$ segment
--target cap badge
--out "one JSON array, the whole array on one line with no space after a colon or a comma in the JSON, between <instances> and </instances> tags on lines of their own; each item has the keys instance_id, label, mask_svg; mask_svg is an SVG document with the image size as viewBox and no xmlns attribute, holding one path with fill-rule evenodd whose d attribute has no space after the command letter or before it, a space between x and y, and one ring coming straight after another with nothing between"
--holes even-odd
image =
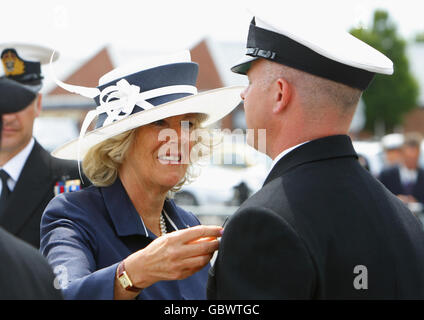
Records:
<instances>
[{"instance_id":1,"label":"cap badge","mask_svg":"<svg viewBox=\"0 0 424 320\"><path fill-rule=\"evenodd\" d=\"M25 73L25 65L24 61L19 58L15 52L11 50L6 50L2 55L1 59L4 67L6 77L7 76L14 76L21 75Z\"/></svg>"}]
</instances>

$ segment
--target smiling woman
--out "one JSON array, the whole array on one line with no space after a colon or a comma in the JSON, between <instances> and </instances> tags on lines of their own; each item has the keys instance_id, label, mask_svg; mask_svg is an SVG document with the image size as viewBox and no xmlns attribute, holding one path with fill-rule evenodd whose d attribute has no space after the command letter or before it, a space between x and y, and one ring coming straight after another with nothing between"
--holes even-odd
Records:
<instances>
[{"instance_id":1,"label":"smiling woman","mask_svg":"<svg viewBox=\"0 0 424 320\"><path fill-rule=\"evenodd\" d=\"M173 164L178 165L177 169L184 171L184 175L176 177L178 181L170 181L171 186L170 191L174 192L179 190L184 183L191 178L191 171L188 170L191 163L191 157L189 156L193 147L198 141L191 137L193 130L200 130L200 123L203 118L202 114L187 114L189 115L176 116L156 121L150 124L134 129L127 131L100 143L89 150L84 158L83 165L83 169L85 174L95 186L110 186L115 180L118 175L119 168L127 168L129 165L125 165L121 166L124 162L128 164L136 161L139 163L131 165L137 168L139 167L146 171L146 176L151 176L151 172L147 168L152 168L152 164L156 164L159 173L163 174L167 167ZM147 151L148 146L154 144L151 157L139 155ZM184 128L185 123L188 123L188 131L185 135ZM120 175L125 174L125 169L121 169ZM187 139L189 135L191 139L188 141L182 141L182 139ZM188 148L181 147L184 145L188 146ZM175 170L175 166L170 166Z\"/></svg>"},{"instance_id":2,"label":"smiling woman","mask_svg":"<svg viewBox=\"0 0 424 320\"><path fill-rule=\"evenodd\" d=\"M202 226L194 215L177 206L167 195L170 191L178 189L189 176L190 153L197 141L194 130L206 124L216 122L239 104L241 87L219 89L198 94L195 86L197 75L197 64L191 62L188 52L178 56L158 59L132 69L116 69L102 77L98 88L85 88L68 85L57 81L65 89L94 98L98 107L87 115L79 139L68 143L54 152L56 156L82 159L84 172L93 184L90 188L56 197L45 210L41 225L41 250L52 265L66 275L67 281L63 283L63 295L68 299L206 299L206 285L209 262L218 245L217 237L221 236L222 228L215 226ZM85 132L89 122L97 117L96 130Z\"/></svg>"},{"instance_id":3,"label":"smiling woman","mask_svg":"<svg viewBox=\"0 0 424 320\"><path fill-rule=\"evenodd\" d=\"M125 159L120 171L120 176L123 177L135 175L142 178L146 189L151 190L155 185L168 191L177 191L187 178L190 157L190 153L196 141L190 141L190 134L194 128L194 123L199 123L195 114L189 114L166 118L148 125L138 128L135 134L133 147L129 151L129 156ZM185 126L186 122L192 124L186 133ZM169 138L164 139L162 136L165 130Z\"/></svg>"}]
</instances>

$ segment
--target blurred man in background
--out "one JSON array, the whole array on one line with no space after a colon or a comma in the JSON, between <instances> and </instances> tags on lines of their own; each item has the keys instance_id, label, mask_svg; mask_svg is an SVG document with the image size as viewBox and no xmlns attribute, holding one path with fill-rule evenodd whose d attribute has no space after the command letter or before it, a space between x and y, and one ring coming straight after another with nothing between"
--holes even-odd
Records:
<instances>
[{"instance_id":1,"label":"blurred man in background","mask_svg":"<svg viewBox=\"0 0 424 320\"><path fill-rule=\"evenodd\" d=\"M394 134L389 134L384 136L381 141L383 147L385 158L385 167L390 167L398 165L402 162L402 149L404 138L402 134L396 133L392 133Z\"/></svg>"},{"instance_id":2,"label":"blurred man in background","mask_svg":"<svg viewBox=\"0 0 424 320\"><path fill-rule=\"evenodd\" d=\"M41 64L49 61L52 51L47 48L32 45L14 44L0 45L2 63L5 75L1 79L10 85L0 88L0 94L3 104L12 108L17 105L24 106L20 111L2 115L3 123L0 154L0 224L3 228L37 248L39 247L40 227L41 216L48 202L53 198L55 185L62 180L79 179L77 162L54 159L32 136L34 121L40 114L42 107L42 96L39 92L42 86Z\"/></svg>"},{"instance_id":3,"label":"blurred man in background","mask_svg":"<svg viewBox=\"0 0 424 320\"><path fill-rule=\"evenodd\" d=\"M419 167L419 163L420 149L422 138L419 134L415 133L406 134L400 151L401 159L399 165L383 170L380 175L379 179L391 192L398 196L399 199L408 204L413 203L419 203L424 204L424 170Z\"/></svg>"}]
</instances>

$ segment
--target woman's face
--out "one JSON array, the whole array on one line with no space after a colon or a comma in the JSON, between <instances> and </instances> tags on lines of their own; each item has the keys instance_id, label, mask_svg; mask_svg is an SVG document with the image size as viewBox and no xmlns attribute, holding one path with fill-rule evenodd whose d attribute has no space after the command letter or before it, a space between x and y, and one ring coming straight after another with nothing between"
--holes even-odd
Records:
<instances>
[{"instance_id":1,"label":"woman's face","mask_svg":"<svg viewBox=\"0 0 424 320\"><path fill-rule=\"evenodd\" d=\"M122 165L123 166L129 166L136 179L145 186L156 187L169 190L182 180L186 173L189 163L189 155L196 141L190 141L190 136L197 122L197 118L195 114L187 114L183 115L166 118L138 128L135 134L134 140Z\"/></svg>"}]
</instances>

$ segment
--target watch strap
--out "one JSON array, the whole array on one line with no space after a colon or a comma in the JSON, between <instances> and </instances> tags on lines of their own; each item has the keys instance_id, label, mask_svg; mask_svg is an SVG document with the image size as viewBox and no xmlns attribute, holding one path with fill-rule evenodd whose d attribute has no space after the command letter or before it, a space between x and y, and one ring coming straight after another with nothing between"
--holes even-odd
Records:
<instances>
[{"instance_id":1,"label":"watch strap","mask_svg":"<svg viewBox=\"0 0 424 320\"><path fill-rule=\"evenodd\" d=\"M122 287L126 290L134 292L138 292L143 289L142 288L138 288L134 286L125 269L125 265L124 260L120 262L117 269L118 279Z\"/></svg>"}]
</instances>

